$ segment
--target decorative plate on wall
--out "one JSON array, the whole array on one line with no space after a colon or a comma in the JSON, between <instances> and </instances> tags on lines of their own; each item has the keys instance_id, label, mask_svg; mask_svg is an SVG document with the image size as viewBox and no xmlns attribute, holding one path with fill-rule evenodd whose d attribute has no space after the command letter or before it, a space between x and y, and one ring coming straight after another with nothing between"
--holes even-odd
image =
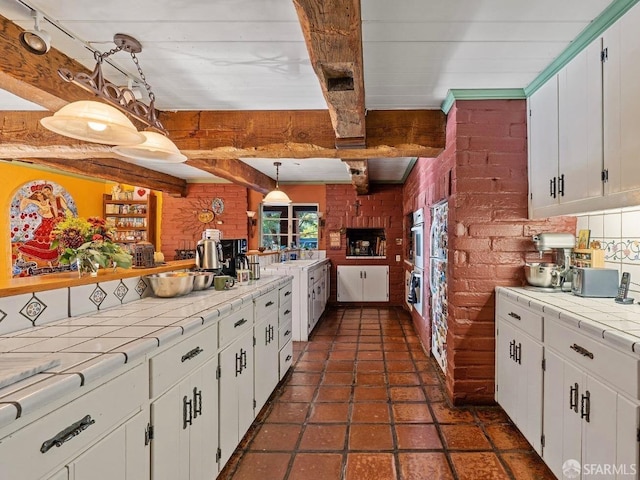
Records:
<instances>
[{"instance_id":1,"label":"decorative plate on wall","mask_svg":"<svg viewBox=\"0 0 640 480\"><path fill-rule=\"evenodd\" d=\"M222 199L217 197L213 199L212 204L212 210L215 215L219 215L223 213L224 209L224 203Z\"/></svg>"},{"instance_id":2,"label":"decorative plate on wall","mask_svg":"<svg viewBox=\"0 0 640 480\"><path fill-rule=\"evenodd\" d=\"M202 223L207 223L211 222L214 218L214 214L212 210L204 209L199 212L198 212L197 216L198 220Z\"/></svg>"}]
</instances>

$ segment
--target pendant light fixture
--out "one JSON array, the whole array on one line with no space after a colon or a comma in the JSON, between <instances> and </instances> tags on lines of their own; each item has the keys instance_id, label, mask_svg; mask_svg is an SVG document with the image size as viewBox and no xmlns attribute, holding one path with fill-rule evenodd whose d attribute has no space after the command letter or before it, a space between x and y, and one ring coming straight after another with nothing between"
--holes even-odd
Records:
<instances>
[{"instance_id":1,"label":"pendant light fixture","mask_svg":"<svg viewBox=\"0 0 640 480\"><path fill-rule=\"evenodd\" d=\"M95 52L96 65L90 76L83 72L74 73L62 67L57 71L64 81L73 83L90 92L107 103L92 101L78 101L67 105L50 117L43 118L41 122L44 127L62 135L81 140L124 147L114 151L125 157L142 160L151 160L169 162L182 162L187 159L167 136L167 132L158 118L155 108L155 96L139 64L136 54L143 50L139 41L128 35L119 33L113 36L116 47L105 53ZM128 52L137 68L139 75L148 93L149 106L138 100L130 87L120 87L105 79L101 67L104 60L119 51ZM154 131L139 132L125 114L146 125Z\"/></svg>"},{"instance_id":2,"label":"pendant light fixture","mask_svg":"<svg viewBox=\"0 0 640 480\"><path fill-rule=\"evenodd\" d=\"M279 167L281 166L281 162L274 162L274 166L276 167L276 184L275 189L267 193L267 195L263 199L263 204L270 205L287 205L292 203L291 199L287 195L287 194L279 189Z\"/></svg>"}]
</instances>

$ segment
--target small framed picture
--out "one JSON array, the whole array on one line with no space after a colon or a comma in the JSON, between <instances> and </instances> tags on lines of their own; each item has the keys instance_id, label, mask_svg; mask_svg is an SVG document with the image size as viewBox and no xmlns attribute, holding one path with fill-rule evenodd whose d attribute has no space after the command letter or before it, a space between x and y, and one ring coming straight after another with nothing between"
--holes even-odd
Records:
<instances>
[{"instance_id":1,"label":"small framed picture","mask_svg":"<svg viewBox=\"0 0 640 480\"><path fill-rule=\"evenodd\" d=\"M580 249L585 249L589 248L590 233L590 229L583 229L579 231L577 248Z\"/></svg>"},{"instance_id":2,"label":"small framed picture","mask_svg":"<svg viewBox=\"0 0 640 480\"><path fill-rule=\"evenodd\" d=\"M243 270L239 269L236 273L237 273L236 283L240 285L247 284L249 283L250 277L250 270Z\"/></svg>"}]
</instances>

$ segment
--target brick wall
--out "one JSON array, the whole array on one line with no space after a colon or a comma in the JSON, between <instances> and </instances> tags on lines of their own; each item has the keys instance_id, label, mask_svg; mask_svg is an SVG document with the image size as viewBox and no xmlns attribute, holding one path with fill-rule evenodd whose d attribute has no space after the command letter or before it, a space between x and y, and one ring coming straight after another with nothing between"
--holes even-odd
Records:
<instances>
[{"instance_id":1,"label":"brick wall","mask_svg":"<svg viewBox=\"0 0 640 480\"><path fill-rule=\"evenodd\" d=\"M346 259L346 233L341 233L341 247L338 251L330 249L327 241L327 257L331 259L332 265L330 301L336 302L336 265L389 265L390 301L384 305L402 305L404 301L404 286L402 262L395 260L396 255L402 255L403 251L402 243L397 246L396 239L403 239L403 220L402 207L403 189L401 185L380 185L372 184L368 195L357 195L353 186L344 184L326 185L326 223L324 231L324 235L328 236L330 232L339 230L343 228L384 228L387 242L387 253L385 259ZM356 200L360 202L357 215L355 204Z\"/></svg>"},{"instance_id":2,"label":"brick wall","mask_svg":"<svg viewBox=\"0 0 640 480\"><path fill-rule=\"evenodd\" d=\"M531 221L527 220L527 157L525 101L494 101L458 101L449 113L447 123L447 144L444 152L436 159L419 159L404 186L403 212L408 213L420 207L427 209L433 203L446 198L449 204L448 329L447 343L448 355L446 382L448 395L455 404L484 404L494 402L494 287L499 286L525 285L523 263L537 257L530 238L535 233L556 231L575 232L575 217L560 217ZM426 349L430 346L430 321L414 315L415 326Z\"/></svg>"},{"instance_id":3,"label":"brick wall","mask_svg":"<svg viewBox=\"0 0 640 480\"><path fill-rule=\"evenodd\" d=\"M189 184L186 198L176 198L163 193L163 198L161 222L161 239L162 251L166 259L174 259L176 249L194 248L197 241L201 239L203 230L207 228L216 228L222 231L223 238L248 238L248 228L246 212L248 209L247 188L229 184ZM222 199L224 203L224 212L208 224L201 223L196 216L202 209L211 209L212 200L217 197Z\"/></svg>"}]
</instances>

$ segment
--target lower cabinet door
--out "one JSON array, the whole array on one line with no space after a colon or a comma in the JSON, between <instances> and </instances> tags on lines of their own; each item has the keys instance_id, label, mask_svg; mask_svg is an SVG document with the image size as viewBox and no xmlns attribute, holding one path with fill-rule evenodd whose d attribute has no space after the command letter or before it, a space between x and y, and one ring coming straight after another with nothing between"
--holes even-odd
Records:
<instances>
[{"instance_id":1,"label":"lower cabinet door","mask_svg":"<svg viewBox=\"0 0 640 480\"><path fill-rule=\"evenodd\" d=\"M254 380L253 331L252 329L242 335L230 345L220 352L220 365L221 371L219 387L220 391L219 397L220 405L220 439L221 458L219 464L219 469L223 468L254 419L254 412L253 405L254 399L253 384Z\"/></svg>"},{"instance_id":2,"label":"lower cabinet door","mask_svg":"<svg viewBox=\"0 0 640 480\"><path fill-rule=\"evenodd\" d=\"M146 425L146 416L141 412L86 451L68 465L69 480L134 480L148 478L148 467L149 463L144 440L144 433ZM54 476L54 479L67 479L65 476L58 477Z\"/></svg>"},{"instance_id":3,"label":"lower cabinet door","mask_svg":"<svg viewBox=\"0 0 640 480\"><path fill-rule=\"evenodd\" d=\"M613 466L617 464L616 451L616 433L617 393L592 377L588 376L579 397L579 410L582 423L582 452L583 478L619 478L614 474L604 472L605 465ZM637 447L637 438L635 442Z\"/></svg>"},{"instance_id":4,"label":"lower cabinet door","mask_svg":"<svg viewBox=\"0 0 640 480\"><path fill-rule=\"evenodd\" d=\"M216 457L218 442L217 434L218 416L218 400L216 376L217 356L208 361L178 384L151 403L151 416L154 429L154 437L151 443L151 480L208 480L215 477L217 472Z\"/></svg>"},{"instance_id":5,"label":"lower cabinet door","mask_svg":"<svg viewBox=\"0 0 640 480\"><path fill-rule=\"evenodd\" d=\"M275 388L279 380L278 370L279 354L278 341L279 343L278 316L276 312L276 315L271 315L263 321L259 323L255 326L255 371L254 388L256 405L255 410L256 414L260 411Z\"/></svg>"}]
</instances>

